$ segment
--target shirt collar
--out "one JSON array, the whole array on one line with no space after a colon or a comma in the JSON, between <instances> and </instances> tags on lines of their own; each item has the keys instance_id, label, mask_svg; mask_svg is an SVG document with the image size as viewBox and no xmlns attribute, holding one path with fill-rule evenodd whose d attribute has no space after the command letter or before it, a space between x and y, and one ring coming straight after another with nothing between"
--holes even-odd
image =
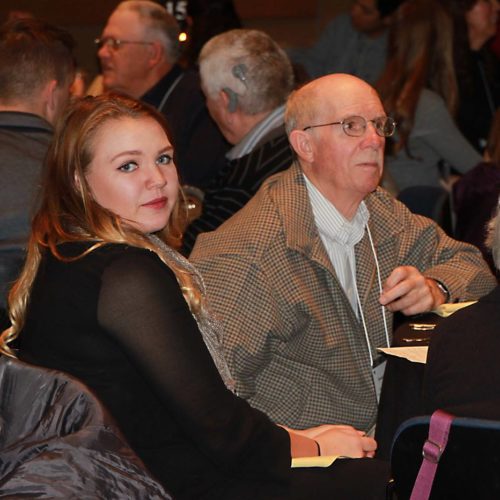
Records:
<instances>
[{"instance_id":1,"label":"shirt collar","mask_svg":"<svg viewBox=\"0 0 500 500\"><path fill-rule=\"evenodd\" d=\"M350 221L345 218L328 199L327 200L308 178L303 174L310 199L316 225L320 234L343 245L352 246L356 245L362 238L369 219L369 212L364 201L361 202L353 219Z\"/></svg>"},{"instance_id":2,"label":"shirt collar","mask_svg":"<svg viewBox=\"0 0 500 500\"><path fill-rule=\"evenodd\" d=\"M250 153L258 146L261 140L269 131L274 129L283 124L284 118L284 112L285 106L283 105L274 110L256 125L245 135L241 141L228 151L225 157L229 160L237 159Z\"/></svg>"},{"instance_id":3,"label":"shirt collar","mask_svg":"<svg viewBox=\"0 0 500 500\"><path fill-rule=\"evenodd\" d=\"M183 72L182 68L176 63L159 81L142 96L140 100L145 102L155 107L159 105L166 92L170 89L171 86L174 82Z\"/></svg>"}]
</instances>

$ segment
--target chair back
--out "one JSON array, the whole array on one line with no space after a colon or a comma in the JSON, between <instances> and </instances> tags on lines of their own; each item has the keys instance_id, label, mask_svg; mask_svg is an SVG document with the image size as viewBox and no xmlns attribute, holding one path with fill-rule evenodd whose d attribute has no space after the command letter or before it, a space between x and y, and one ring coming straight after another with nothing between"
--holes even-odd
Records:
<instances>
[{"instance_id":1,"label":"chair back","mask_svg":"<svg viewBox=\"0 0 500 500\"><path fill-rule=\"evenodd\" d=\"M500 499L500 421L495 421L461 417L455 417L451 426L447 445L440 459L429 499ZM399 427L394 439L391 453L392 487L397 500L409 499L422 462L422 450L429 433L430 416L410 418Z\"/></svg>"}]
</instances>

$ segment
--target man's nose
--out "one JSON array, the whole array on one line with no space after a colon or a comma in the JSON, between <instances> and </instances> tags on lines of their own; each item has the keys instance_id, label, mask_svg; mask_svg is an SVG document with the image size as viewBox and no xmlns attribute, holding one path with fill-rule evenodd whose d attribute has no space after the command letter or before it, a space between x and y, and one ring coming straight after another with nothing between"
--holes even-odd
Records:
<instances>
[{"instance_id":1,"label":"man's nose","mask_svg":"<svg viewBox=\"0 0 500 500\"><path fill-rule=\"evenodd\" d=\"M97 51L97 55L100 59L104 59L110 56L110 49L108 45L104 43L99 47Z\"/></svg>"},{"instance_id":2,"label":"man's nose","mask_svg":"<svg viewBox=\"0 0 500 500\"><path fill-rule=\"evenodd\" d=\"M385 138L379 135L377 131L376 127L374 123L368 120L364 136L363 141L367 146L372 147L380 147L384 146L385 142Z\"/></svg>"}]
</instances>

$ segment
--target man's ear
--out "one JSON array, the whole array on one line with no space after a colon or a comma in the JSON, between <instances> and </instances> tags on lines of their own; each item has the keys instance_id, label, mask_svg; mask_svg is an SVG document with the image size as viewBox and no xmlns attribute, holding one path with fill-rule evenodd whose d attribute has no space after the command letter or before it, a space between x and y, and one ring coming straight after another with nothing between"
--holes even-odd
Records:
<instances>
[{"instance_id":1,"label":"man's ear","mask_svg":"<svg viewBox=\"0 0 500 500\"><path fill-rule=\"evenodd\" d=\"M238 108L238 96L235 91L234 91L228 87L224 87L220 92L223 101L226 108L229 113L235 113Z\"/></svg>"},{"instance_id":2,"label":"man's ear","mask_svg":"<svg viewBox=\"0 0 500 500\"><path fill-rule=\"evenodd\" d=\"M41 93L41 97L42 115L49 123L54 124L56 114L58 110L57 89L58 85L57 81L54 79L47 82L43 88Z\"/></svg>"},{"instance_id":3,"label":"man's ear","mask_svg":"<svg viewBox=\"0 0 500 500\"><path fill-rule=\"evenodd\" d=\"M299 158L308 163L311 163L314 159L314 149L312 140L310 134L305 131L296 129L291 131L289 138L290 143L293 149Z\"/></svg>"},{"instance_id":4,"label":"man's ear","mask_svg":"<svg viewBox=\"0 0 500 500\"><path fill-rule=\"evenodd\" d=\"M163 59L165 50L163 46L162 46L160 42L154 41L148 47L148 64L151 68L155 66Z\"/></svg>"}]
</instances>

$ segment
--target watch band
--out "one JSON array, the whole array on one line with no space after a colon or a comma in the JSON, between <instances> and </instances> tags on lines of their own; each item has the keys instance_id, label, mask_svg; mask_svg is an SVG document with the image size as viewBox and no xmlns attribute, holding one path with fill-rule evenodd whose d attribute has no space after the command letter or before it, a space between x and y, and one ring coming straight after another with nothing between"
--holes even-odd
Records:
<instances>
[{"instance_id":1,"label":"watch band","mask_svg":"<svg viewBox=\"0 0 500 500\"><path fill-rule=\"evenodd\" d=\"M450 299L450 293L444 284L439 281L434 279L435 282L440 291L444 294L445 298L445 303L448 303Z\"/></svg>"}]
</instances>

